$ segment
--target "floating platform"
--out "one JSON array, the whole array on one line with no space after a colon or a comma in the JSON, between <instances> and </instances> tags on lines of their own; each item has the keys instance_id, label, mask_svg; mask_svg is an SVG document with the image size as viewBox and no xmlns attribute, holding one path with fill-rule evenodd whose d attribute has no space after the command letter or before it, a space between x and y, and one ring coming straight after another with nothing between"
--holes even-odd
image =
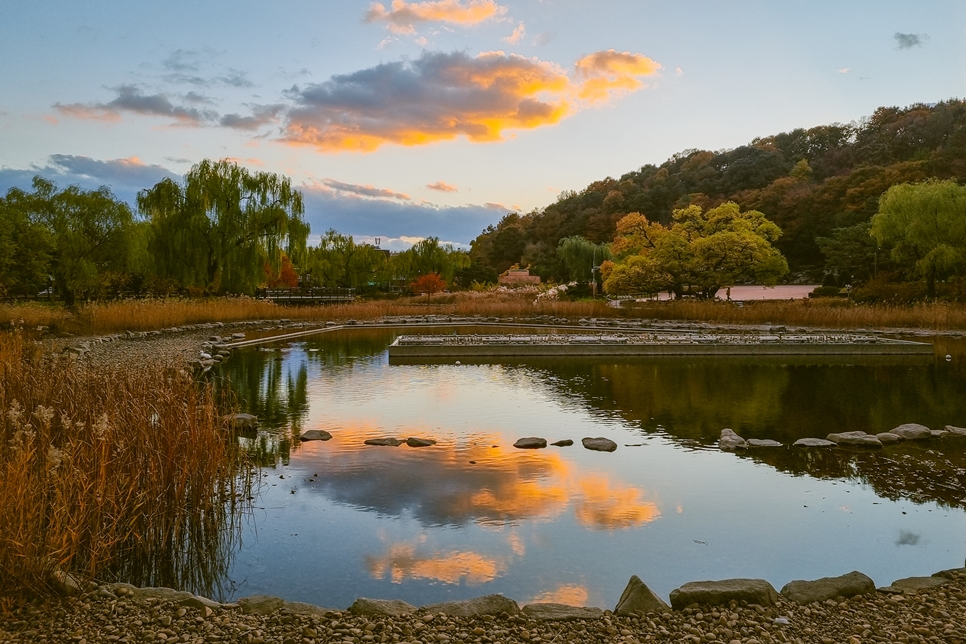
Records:
<instances>
[{"instance_id":1,"label":"floating platform","mask_svg":"<svg viewBox=\"0 0 966 644\"><path fill-rule=\"evenodd\" d=\"M733 334L694 333L644 333L457 335L402 335L389 346L389 358L487 358L492 357L567 356L784 356L807 355L848 356L933 355L933 346L928 343L893 339L851 333L779 334L749 333Z\"/></svg>"}]
</instances>

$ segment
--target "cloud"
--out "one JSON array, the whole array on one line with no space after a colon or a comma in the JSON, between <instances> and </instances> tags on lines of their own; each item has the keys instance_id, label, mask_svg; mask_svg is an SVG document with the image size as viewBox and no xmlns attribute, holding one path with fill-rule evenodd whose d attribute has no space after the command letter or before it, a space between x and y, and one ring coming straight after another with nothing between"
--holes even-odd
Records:
<instances>
[{"instance_id":1,"label":"cloud","mask_svg":"<svg viewBox=\"0 0 966 644\"><path fill-rule=\"evenodd\" d=\"M474 142L500 141L507 130L531 129L556 123L580 109L576 102L600 103L615 95L645 87L638 77L654 74L662 66L642 55L609 50L592 54L578 61L572 78L557 64L498 51L484 52L474 57L462 52L425 52L417 59L382 64L350 74L333 76L328 81L290 90L287 95L295 101L284 126L284 139L291 143L313 145L322 151L371 151L387 143L413 146L464 137Z\"/></svg>"},{"instance_id":2,"label":"cloud","mask_svg":"<svg viewBox=\"0 0 966 644\"><path fill-rule=\"evenodd\" d=\"M507 7L499 5L493 0L467 0L465 4L460 0L442 0L408 3L404 0L393 0L389 10L382 3L372 3L364 19L367 23L385 22L393 33L402 34L412 34L417 24L427 22L438 22L467 25L472 25L507 14Z\"/></svg>"},{"instance_id":3,"label":"cloud","mask_svg":"<svg viewBox=\"0 0 966 644\"><path fill-rule=\"evenodd\" d=\"M919 34L895 32L893 36L900 50L913 48L914 47L922 47L929 39L928 34L923 33Z\"/></svg>"},{"instance_id":4,"label":"cloud","mask_svg":"<svg viewBox=\"0 0 966 644\"><path fill-rule=\"evenodd\" d=\"M539 46L544 46L548 44L555 39L557 35L557 31L547 31L545 32L541 32L535 35L532 41L534 45Z\"/></svg>"},{"instance_id":5,"label":"cloud","mask_svg":"<svg viewBox=\"0 0 966 644\"><path fill-rule=\"evenodd\" d=\"M323 179L320 183L329 188L341 193L360 196L361 197L392 199L404 201L411 201L411 197L407 194L379 188L369 185L363 185L346 183L331 179Z\"/></svg>"},{"instance_id":6,"label":"cloud","mask_svg":"<svg viewBox=\"0 0 966 644\"><path fill-rule=\"evenodd\" d=\"M115 121L120 120L122 111L147 116L159 116L171 118L179 125L198 126L217 119L217 112L173 104L165 94L145 95L137 87L130 85L122 85L114 89L117 95L115 99L107 103L67 104L56 103L52 106L63 115L76 118Z\"/></svg>"},{"instance_id":7,"label":"cloud","mask_svg":"<svg viewBox=\"0 0 966 644\"><path fill-rule=\"evenodd\" d=\"M837 71L842 74L847 74L851 71L850 68L846 67L845 67L838 70Z\"/></svg>"},{"instance_id":8,"label":"cloud","mask_svg":"<svg viewBox=\"0 0 966 644\"><path fill-rule=\"evenodd\" d=\"M521 21L513 31L510 36L503 38L503 41L513 45L520 43L526 34L525 24Z\"/></svg>"},{"instance_id":9,"label":"cloud","mask_svg":"<svg viewBox=\"0 0 966 644\"><path fill-rule=\"evenodd\" d=\"M458 188L454 185L448 184L442 181L438 181L431 184L427 184L426 187L431 190L449 193L458 192Z\"/></svg>"},{"instance_id":10,"label":"cloud","mask_svg":"<svg viewBox=\"0 0 966 644\"><path fill-rule=\"evenodd\" d=\"M246 117L236 113L223 115L218 122L221 126L239 130L252 131L269 124L278 122L280 114L284 112L286 106L279 104L273 105L258 105L252 106L252 114Z\"/></svg>"}]
</instances>

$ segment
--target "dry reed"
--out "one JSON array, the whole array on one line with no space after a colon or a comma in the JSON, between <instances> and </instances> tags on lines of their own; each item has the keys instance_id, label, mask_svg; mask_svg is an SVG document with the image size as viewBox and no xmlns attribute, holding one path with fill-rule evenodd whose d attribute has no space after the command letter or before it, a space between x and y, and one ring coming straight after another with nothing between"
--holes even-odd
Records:
<instances>
[{"instance_id":1,"label":"dry reed","mask_svg":"<svg viewBox=\"0 0 966 644\"><path fill-rule=\"evenodd\" d=\"M212 388L200 385L185 373L147 367L139 371L93 371L69 358L44 354L17 333L1 333L0 342L0 596L23 598L49 593L52 571L61 569L97 579L122 577L135 583L185 586L213 592L235 534L236 499L247 497L253 479L227 434Z\"/></svg>"}]
</instances>

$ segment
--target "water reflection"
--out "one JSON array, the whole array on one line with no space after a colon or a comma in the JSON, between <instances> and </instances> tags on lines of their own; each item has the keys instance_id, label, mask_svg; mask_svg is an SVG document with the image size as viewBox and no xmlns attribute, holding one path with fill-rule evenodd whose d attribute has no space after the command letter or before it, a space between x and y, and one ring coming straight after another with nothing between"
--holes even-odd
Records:
<instances>
[{"instance_id":1,"label":"water reflection","mask_svg":"<svg viewBox=\"0 0 966 644\"><path fill-rule=\"evenodd\" d=\"M454 551L444 552L436 551L420 552L418 544L398 543L390 546L384 554L366 557L366 565L371 576L376 579L388 579L397 584L409 579L421 579L437 581L450 584L464 583L470 586L475 586L492 581L507 570L507 561L470 551Z\"/></svg>"}]
</instances>

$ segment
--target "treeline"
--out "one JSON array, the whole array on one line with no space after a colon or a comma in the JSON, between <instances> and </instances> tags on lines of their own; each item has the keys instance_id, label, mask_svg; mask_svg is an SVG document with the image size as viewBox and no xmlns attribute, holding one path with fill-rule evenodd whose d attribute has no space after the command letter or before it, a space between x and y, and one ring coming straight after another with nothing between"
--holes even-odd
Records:
<instances>
[{"instance_id":1,"label":"treeline","mask_svg":"<svg viewBox=\"0 0 966 644\"><path fill-rule=\"evenodd\" d=\"M790 270L840 286L886 274L901 277L900 267L891 263L891 249L878 246L870 234L870 220L878 211L880 197L892 186L934 179L951 179L961 184L966 177L966 101L951 100L932 105L917 104L906 108L879 108L872 116L857 123L828 125L760 138L736 149L719 151L685 150L659 166L646 165L617 179L607 178L593 183L580 192L565 192L552 204L528 214L511 213L472 241L471 257L476 268L500 272L518 262L547 280L569 280L571 271L558 248L563 240L577 236L594 243L610 243L617 237L618 222L631 213L641 213L648 221L672 226L675 212L697 205L705 212L732 201L743 211L758 211L782 230L772 244L786 257Z\"/></svg>"},{"instance_id":2,"label":"treeline","mask_svg":"<svg viewBox=\"0 0 966 644\"><path fill-rule=\"evenodd\" d=\"M449 283L470 276L468 253L440 244L438 238L425 239L406 251L392 255L332 230L323 235L319 245L308 248L309 225L304 219L302 196L284 176L262 172L252 173L232 162L205 160L193 167L180 183L167 178L138 194L136 211L115 197L106 186L89 192L74 185L61 189L42 177L35 177L30 192L15 188L0 198L0 298L56 296L71 304L78 300L101 299L124 295L221 294L251 294L261 286L299 286L350 287L373 290L402 290L419 277L432 273Z\"/></svg>"}]
</instances>

